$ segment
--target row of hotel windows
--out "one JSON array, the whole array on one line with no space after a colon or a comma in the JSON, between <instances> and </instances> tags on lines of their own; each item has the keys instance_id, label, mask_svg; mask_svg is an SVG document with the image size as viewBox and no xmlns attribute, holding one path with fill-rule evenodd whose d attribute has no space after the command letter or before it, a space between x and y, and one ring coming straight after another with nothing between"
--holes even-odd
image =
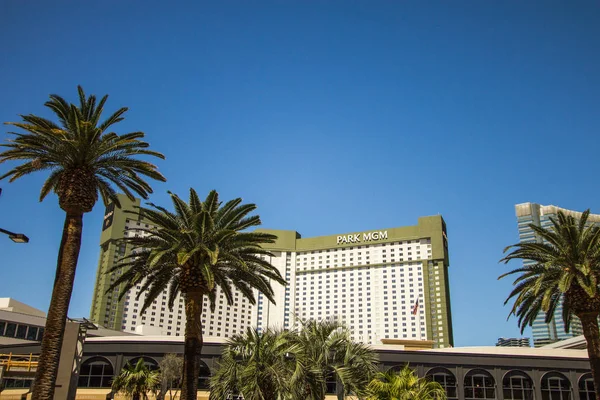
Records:
<instances>
[{"instance_id":1,"label":"row of hotel windows","mask_svg":"<svg viewBox=\"0 0 600 400\"><path fill-rule=\"evenodd\" d=\"M43 327L33 326L26 324L20 324L12 322L0 321L0 336L29 340L36 341L41 341L43 335L44 329Z\"/></svg>"},{"instance_id":2,"label":"row of hotel windows","mask_svg":"<svg viewBox=\"0 0 600 400\"><path fill-rule=\"evenodd\" d=\"M395 245L410 244L430 244L431 240L429 238L425 238L427 239L392 242L378 244L368 245L359 246L346 248L334 249L316 250L296 253L297 256L302 256L310 254L317 254L321 253L338 252L346 251L356 249L364 249L380 247L386 247Z\"/></svg>"},{"instance_id":3,"label":"row of hotel windows","mask_svg":"<svg viewBox=\"0 0 600 400\"><path fill-rule=\"evenodd\" d=\"M337 268L350 266L350 267L363 265L361 258L362 257L358 257L356 265L352 258L350 258L347 264L343 258L340 263L336 258L330 265L327 260L327 262L325 265L326 268L332 267ZM403 254L400 254L400 258L396 259L397 258L390 258L390 260L386 260L386 256L384 253L383 256L382 263L395 262L400 262L413 261L411 254L409 253L407 258L403 258ZM298 268L298 272L304 272L309 270L306 261L303 268ZM371 261L367 255L364 265L371 265ZM310 270L315 270L315 263L311 262ZM322 261L318 261L318 267L320 268L323 266ZM431 259L431 254L428 254L427 259ZM419 256L415 261L422 260ZM416 255L420 256L419 251ZM427 253L431 253L430 249ZM399 265L404 266L404 263ZM395 255L392 253L392 257Z\"/></svg>"}]
</instances>

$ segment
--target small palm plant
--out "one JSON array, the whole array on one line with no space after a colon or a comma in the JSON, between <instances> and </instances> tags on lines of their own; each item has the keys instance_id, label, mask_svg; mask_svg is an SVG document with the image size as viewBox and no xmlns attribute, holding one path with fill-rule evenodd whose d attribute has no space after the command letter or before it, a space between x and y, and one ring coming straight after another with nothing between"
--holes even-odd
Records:
<instances>
[{"instance_id":1,"label":"small palm plant","mask_svg":"<svg viewBox=\"0 0 600 400\"><path fill-rule=\"evenodd\" d=\"M105 119L101 120L108 95L97 102L95 96L86 96L82 88L78 86L79 104L70 104L59 95L52 95L45 104L56 116L58 123L35 115L21 115L22 122L8 122L23 132L10 132L14 137L8 143L0 145L8 149L0 154L0 163L17 160L20 164L0 176L0 180L9 177L11 182L32 173L49 172L49 176L41 187L40 202L52 191L57 193L59 205L66 215L58 257L56 275L41 347L41 352L33 390L33 399L49 399L53 398L60 354L81 243L83 224L83 215L91 211L100 195L105 205L112 202L120 206L115 187L124 192L130 199L134 200L134 193L146 199L152 190L146 179L165 180L154 165L138 157L145 156L164 158L162 154L149 150L149 144L141 140L144 136L144 132L133 132L120 135L112 131L115 124L123 120L127 109L123 107Z\"/></svg>"},{"instance_id":2,"label":"small palm plant","mask_svg":"<svg viewBox=\"0 0 600 400\"><path fill-rule=\"evenodd\" d=\"M139 284L141 288L139 293L146 292L146 297L141 312L145 311L164 290L168 290L169 296L168 305L172 309L179 292L184 298L186 315L182 399L196 400L202 341L202 326L203 298L208 297L214 312L218 288L230 304L234 304L234 287L254 305L256 289L274 303L271 281L286 284L277 268L271 265L266 258L273 254L263 249L262 245L275 242L276 236L270 234L246 231L261 224L260 216L251 214L257 207L253 204L242 204L242 198L237 198L222 205L216 191L211 191L203 202L192 188L188 204L173 193L171 197L175 212L150 204L150 208L140 208L140 215L154 227L141 230L144 234L139 237L126 238L125 243L135 250L111 271L123 269L124 273L118 277L108 291L121 286L121 298L132 288Z\"/></svg>"},{"instance_id":3,"label":"small palm plant","mask_svg":"<svg viewBox=\"0 0 600 400\"><path fill-rule=\"evenodd\" d=\"M143 358L140 358L135 365L126 364L118 376L113 380L112 389L116 394L120 392L133 400L148 399L148 392L155 392L160 386L160 373L157 371L152 371L146 366Z\"/></svg>"},{"instance_id":4,"label":"small palm plant","mask_svg":"<svg viewBox=\"0 0 600 400\"><path fill-rule=\"evenodd\" d=\"M598 319L600 312L600 292L598 288L600 280L600 228L588 222L590 211L586 210L579 219L559 211L556 219L550 218L551 226L546 229L532 224L528 226L539 236L540 242L520 243L507 247L505 251L513 250L500 261L506 263L514 259L529 261L526 265L501 275L499 279L512 275L518 275L513 284L514 288L506 300L505 305L514 297L514 303L509 315L516 315L522 333L527 325L531 326L540 312L545 313L545 323L551 321L558 306L562 304L562 316L565 326L565 331L569 331L573 315L581 320L596 392L596 398L600 400L600 334L598 326Z\"/></svg>"},{"instance_id":5,"label":"small palm plant","mask_svg":"<svg viewBox=\"0 0 600 400\"><path fill-rule=\"evenodd\" d=\"M223 353L216 373L211 379L211 387L210 400L217 400L240 396L247 400L274 400L286 398L290 398L294 382L301 375L298 370L299 366L296 359L298 351L297 345L293 344L291 338L292 333L272 330L268 329L262 332L249 328L244 335L237 335L229 339Z\"/></svg>"},{"instance_id":6,"label":"small palm plant","mask_svg":"<svg viewBox=\"0 0 600 400\"><path fill-rule=\"evenodd\" d=\"M385 372L379 372L369 384L367 388L368 396L368 400L443 400L447 397L444 388L437 382L431 381L424 378L419 378L409 366L406 366L398 372L393 370L389 370Z\"/></svg>"},{"instance_id":7,"label":"small palm plant","mask_svg":"<svg viewBox=\"0 0 600 400\"><path fill-rule=\"evenodd\" d=\"M359 397L364 397L367 385L376 372L376 364L377 358L374 350L367 345L353 341L349 329L342 323L333 319L303 321L296 340L300 349L299 358L305 366L303 380L298 380L305 391L303 398L308 398L312 400L323 400L328 392L327 385L328 381L334 380L342 385L342 390L337 391L341 398L351 392Z\"/></svg>"}]
</instances>

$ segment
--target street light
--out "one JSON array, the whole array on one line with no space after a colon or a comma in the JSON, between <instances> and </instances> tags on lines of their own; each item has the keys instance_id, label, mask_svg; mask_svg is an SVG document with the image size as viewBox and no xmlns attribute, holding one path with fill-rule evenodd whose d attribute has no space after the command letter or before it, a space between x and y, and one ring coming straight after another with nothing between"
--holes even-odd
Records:
<instances>
[{"instance_id":1,"label":"street light","mask_svg":"<svg viewBox=\"0 0 600 400\"><path fill-rule=\"evenodd\" d=\"M11 240L16 243L27 243L29 242L29 238L24 234L20 233L16 233L2 229L0 227L0 233L2 233L8 235ZM0 187L0 195L2 194L2 190Z\"/></svg>"},{"instance_id":2,"label":"street light","mask_svg":"<svg viewBox=\"0 0 600 400\"><path fill-rule=\"evenodd\" d=\"M16 233L5 230L0 228L0 233L3 233L9 236L9 239L16 243L27 243L29 242L29 238L25 235L21 233Z\"/></svg>"}]
</instances>

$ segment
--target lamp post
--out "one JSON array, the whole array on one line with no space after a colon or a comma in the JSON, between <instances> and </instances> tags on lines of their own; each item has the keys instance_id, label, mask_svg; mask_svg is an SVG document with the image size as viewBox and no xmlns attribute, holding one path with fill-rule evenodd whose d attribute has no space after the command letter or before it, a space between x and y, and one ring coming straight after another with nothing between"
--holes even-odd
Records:
<instances>
[{"instance_id":1,"label":"lamp post","mask_svg":"<svg viewBox=\"0 0 600 400\"><path fill-rule=\"evenodd\" d=\"M11 240L16 243L27 243L29 242L29 238L24 234L20 233L16 233L6 230L0 228L0 233L2 233L8 235ZM2 192L2 191L1 187L0 190L0 196Z\"/></svg>"},{"instance_id":2,"label":"lamp post","mask_svg":"<svg viewBox=\"0 0 600 400\"><path fill-rule=\"evenodd\" d=\"M5 230L0 228L0 233L2 233L8 235L11 240L16 243L27 243L29 242L29 238L25 235L21 233L16 233Z\"/></svg>"}]
</instances>

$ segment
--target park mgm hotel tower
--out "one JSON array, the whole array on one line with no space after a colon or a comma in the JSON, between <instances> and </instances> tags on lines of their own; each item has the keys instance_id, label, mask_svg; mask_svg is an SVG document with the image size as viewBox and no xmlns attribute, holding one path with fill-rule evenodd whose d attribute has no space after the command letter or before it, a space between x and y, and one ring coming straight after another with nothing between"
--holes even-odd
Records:
<instances>
[{"instance_id":1,"label":"park mgm hotel tower","mask_svg":"<svg viewBox=\"0 0 600 400\"><path fill-rule=\"evenodd\" d=\"M373 344L401 344L405 341L431 341L434 347L448 347L453 345L448 272L449 260L445 221L441 216L419 217L417 225L305 238L295 231L262 229L278 236L277 241L267 247L273 255L268 259L288 282L285 286L273 283L276 303L272 304L258 292L256 305L251 304L237 292L234 305L228 306L222 294L218 293L215 311L211 312L206 302L202 316L203 334L209 337L229 337L252 327L261 330L270 327L289 329L298 326L301 320L333 318L343 321L351 330L355 340ZM167 292L159 296L143 314L139 312L144 300L144 293L136 300L140 286L132 288L122 301L118 301L118 290L106 293L107 288L117 276L105 273L129 250L117 241L124 236L142 234L136 230L149 226L135 214L125 212L139 205L139 199L132 203L125 197L120 197L123 207L119 209L110 204L106 210L100 244L101 252L91 310L91 320L110 329L151 334L180 336L184 334L185 316L182 296L178 297L172 310L167 307Z\"/></svg>"}]
</instances>

